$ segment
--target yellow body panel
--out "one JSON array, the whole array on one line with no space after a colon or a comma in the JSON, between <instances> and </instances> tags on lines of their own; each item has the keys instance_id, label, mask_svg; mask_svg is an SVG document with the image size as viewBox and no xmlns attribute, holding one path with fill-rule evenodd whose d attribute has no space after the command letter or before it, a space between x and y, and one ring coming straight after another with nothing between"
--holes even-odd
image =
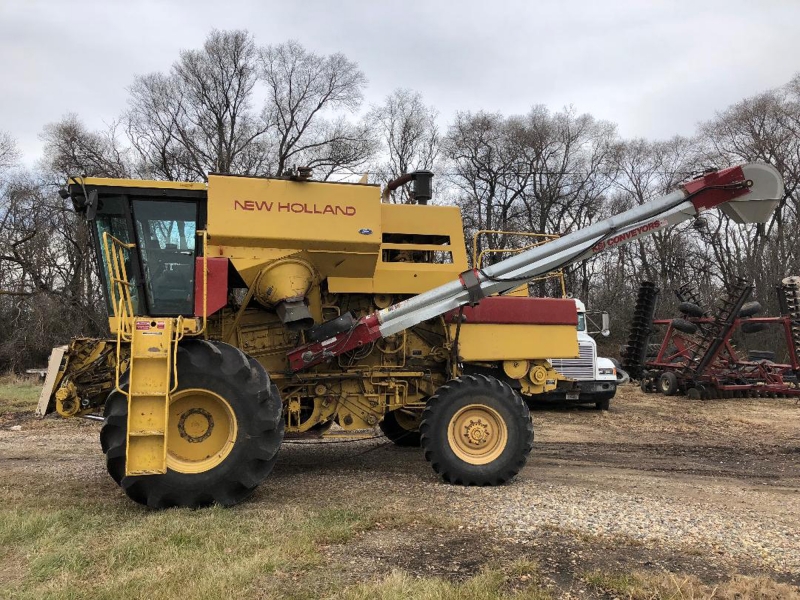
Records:
<instances>
[{"instance_id":1,"label":"yellow body panel","mask_svg":"<svg viewBox=\"0 0 800 600\"><path fill-rule=\"evenodd\" d=\"M451 281L468 268L460 211L459 207L389 204L380 204L382 239L380 256L373 273L363 274L353 272L327 278L329 290L334 293L418 294ZM414 253L436 253L437 262L413 262ZM442 243L430 243L426 238L435 238Z\"/></svg>"},{"instance_id":2,"label":"yellow body panel","mask_svg":"<svg viewBox=\"0 0 800 600\"><path fill-rule=\"evenodd\" d=\"M577 358L579 354L575 325L531 325L509 324L466 324L461 325L458 341L458 353L461 360L470 362L547 359L552 357L569 358ZM451 337L456 335L456 325L449 325Z\"/></svg>"},{"instance_id":3,"label":"yellow body panel","mask_svg":"<svg viewBox=\"0 0 800 600\"><path fill-rule=\"evenodd\" d=\"M205 191L207 187L206 183L190 182L164 181L146 180L121 179L88 177L86 178L72 177L69 182L89 187L90 186L124 187L135 188L152 188L170 190L184 190Z\"/></svg>"},{"instance_id":4,"label":"yellow body panel","mask_svg":"<svg viewBox=\"0 0 800 600\"><path fill-rule=\"evenodd\" d=\"M381 236L380 189L376 186L293 181L289 180L236 177L210 176L207 210L209 242L218 246L238 246L243 247L330 250L336 252L372 252L377 257Z\"/></svg>"},{"instance_id":5,"label":"yellow body panel","mask_svg":"<svg viewBox=\"0 0 800 600\"><path fill-rule=\"evenodd\" d=\"M377 254L373 252L333 252L309 250L305 251L294 249L269 249L249 248L238 246L218 246L209 244L209 256L219 256L229 258L234 267L248 285L252 283L266 265L281 258L290 257L302 258L311 262L316 268L322 277L333 276L340 274L357 274L363 277L369 277L374 273Z\"/></svg>"}]
</instances>

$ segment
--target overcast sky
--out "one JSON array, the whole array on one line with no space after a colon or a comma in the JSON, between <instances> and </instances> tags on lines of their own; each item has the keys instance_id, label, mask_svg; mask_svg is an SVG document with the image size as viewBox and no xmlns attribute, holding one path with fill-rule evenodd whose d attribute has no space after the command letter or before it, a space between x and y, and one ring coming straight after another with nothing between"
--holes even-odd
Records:
<instances>
[{"instance_id":1,"label":"overcast sky","mask_svg":"<svg viewBox=\"0 0 800 600\"><path fill-rule=\"evenodd\" d=\"M519 114L542 102L555 110L567 105L617 123L622 136L666 137L692 133L696 124L740 99L787 82L800 68L800 2L795 0L723 1L584 0L474 1L402 0L389 7L378 1L162 0L0 0L0 127L17 139L29 165L42 152L39 137L43 125L74 111L92 128L114 120L126 107L127 88L136 74L167 70L182 49L200 47L210 29L248 28L260 45L295 39L318 54L340 51L359 64L369 79L367 102L378 102L396 87L413 88L440 111L443 126L457 110L485 110Z\"/></svg>"}]
</instances>

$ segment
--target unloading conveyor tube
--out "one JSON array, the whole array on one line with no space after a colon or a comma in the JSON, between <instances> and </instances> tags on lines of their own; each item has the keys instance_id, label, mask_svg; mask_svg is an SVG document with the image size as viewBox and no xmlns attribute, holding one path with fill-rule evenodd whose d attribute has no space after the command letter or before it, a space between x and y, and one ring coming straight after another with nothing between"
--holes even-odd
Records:
<instances>
[{"instance_id":1,"label":"unloading conveyor tube","mask_svg":"<svg viewBox=\"0 0 800 600\"><path fill-rule=\"evenodd\" d=\"M288 353L291 371L299 371L380 338L391 335L464 305L477 303L482 298L514 289L536 277L694 217L708 209L718 207L730 218L739 224L767 222L785 193L782 177L774 167L765 164L751 163L708 173L684 184L669 194L574 232L481 269L476 268L461 274L459 279L410 298L359 319L354 326L324 341L307 344Z\"/></svg>"}]
</instances>

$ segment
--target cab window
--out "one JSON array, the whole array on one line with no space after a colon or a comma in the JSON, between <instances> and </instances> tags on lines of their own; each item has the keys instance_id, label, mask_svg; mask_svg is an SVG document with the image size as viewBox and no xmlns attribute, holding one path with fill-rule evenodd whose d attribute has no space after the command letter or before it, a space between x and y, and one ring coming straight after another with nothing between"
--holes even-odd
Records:
<instances>
[{"instance_id":1,"label":"cab window","mask_svg":"<svg viewBox=\"0 0 800 600\"><path fill-rule=\"evenodd\" d=\"M125 244L133 243L127 223L126 208L127 203L124 197L107 197L102 200L102 209L98 211L95 222L98 244L98 254L103 266L104 278L106 286L106 292L105 296L108 306L109 314L115 314L116 307L111 306L111 296L110 288L112 284L108 277L109 270L108 259L104 242L104 232ZM130 286L131 301L134 314L141 314L140 306L139 289L136 272L131 261L131 251L126 248L119 248L123 256L125 270Z\"/></svg>"},{"instance_id":2,"label":"cab window","mask_svg":"<svg viewBox=\"0 0 800 600\"><path fill-rule=\"evenodd\" d=\"M196 252L197 202L133 200L133 213L145 282L145 286L150 312L153 316L191 315L194 311L194 267Z\"/></svg>"}]
</instances>

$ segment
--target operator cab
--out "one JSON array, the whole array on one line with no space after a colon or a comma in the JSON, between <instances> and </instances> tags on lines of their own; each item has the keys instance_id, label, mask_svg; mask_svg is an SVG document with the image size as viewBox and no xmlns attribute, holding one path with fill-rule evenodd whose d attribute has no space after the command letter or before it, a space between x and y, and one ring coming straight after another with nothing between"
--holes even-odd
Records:
<instances>
[{"instance_id":1,"label":"operator cab","mask_svg":"<svg viewBox=\"0 0 800 600\"><path fill-rule=\"evenodd\" d=\"M194 316L195 270L195 259L202 254L202 244L198 243L197 232L205 228L206 196L205 184L88 179L71 179L69 193L77 213L83 213L90 225L95 249L102 262L101 276L110 315L113 314L109 259L113 260L113 246L123 255L125 273L129 283L134 314L157 317Z\"/></svg>"}]
</instances>

